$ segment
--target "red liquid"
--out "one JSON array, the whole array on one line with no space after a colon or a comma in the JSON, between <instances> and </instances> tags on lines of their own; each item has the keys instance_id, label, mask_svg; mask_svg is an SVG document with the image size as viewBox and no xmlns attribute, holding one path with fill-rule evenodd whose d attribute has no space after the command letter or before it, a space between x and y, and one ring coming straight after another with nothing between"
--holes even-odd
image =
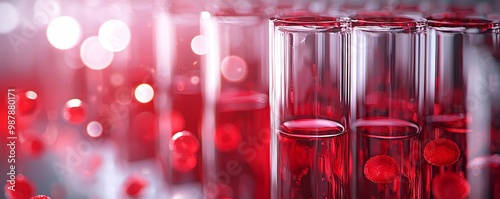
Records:
<instances>
[{"instance_id":1,"label":"red liquid","mask_svg":"<svg viewBox=\"0 0 500 199\"><path fill-rule=\"evenodd\" d=\"M390 156L386 155L378 155L371 158L365 163L364 168L364 174L366 178L375 183L381 183L381 184L393 182L400 174L400 167L396 160Z\"/></svg>"},{"instance_id":2,"label":"red liquid","mask_svg":"<svg viewBox=\"0 0 500 199\"><path fill-rule=\"evenodd\" d=\"M204 167L209 169L204 171L205 180L204 189L206 198L231 198L235 199L244 198L252 198L257 199L270 197L270 169L269 134L269 107L267 101L267 95L258 93L244 93L236 95L222 97L218 103L216 108L217 114L215 117L216 131L212 138L208 137L203 139L214 139L214 159L209 161Z\"/></svg>"},{"instance_id":3,"label":"red liquid","mask_svg":"<svg viewBox=\"0 0 500 199\"><path fill-rule=\"evenodd\" d=\"M170 132L170 140L162 140L160 143L168 144L176 133L183 131L190 132L196 143L189 143L196 146L189 146L193 149L197 147L199 150L190 154L184 154L170 150L169 161L169 168L165 168L165 177L168 185L175 196L177 185L181 185L196 182L201 182L202 178L201 130L201 119L203 108L203 101L201 91L200 65L201 67L200 55L194 53L192 46L193 39L200 34L200 28L198 12L192 10L188 10L187 7L171 7L168 9L179 9L169 13L171 29L165 31L173 31L172 40L164 44L172 49L172 59L167 61L171 62L171 70L172 74L170 82L169 95L171 99L172 112L172 132ZM165 34L165 32L161 32L160 34Z\"/></svg>"},{"instance_id":4,"label":"red liquid","mask_svg":"<svg viewBox=\"0 0 500 199\"><path fill-rule=\"evenodd\" d=\"M335 17L314 16L315 17L307 16L302 16L294 17L296 16L291 16L289 17L284 17L274 18L270 19L274 21L275 26L309 26L316 27L314 26L335 27L341 27L342 21L341 23L341 19L333 18Z\"/></svg>"},{"instance_id":5,"label":"red liquid","mask_svg":"<svg viewBox=\"0 0 500 199\"><path fill-rule=\"evenodd\" d=\"M434 118L434 121L438 120L442 120L444 122L439 122L428 124L429 129L425 132L427 137L424 140L424 145L427 146L431 140L435 140L441 138L445 138L457 144L459 149L460 153L458 160L453 163L446 166L432 166L432 164L426 161L426 167L427 165L425 180L429 183L426 188L430 188L433 186L431 182L433 178L444 171L453 172L466 176L467 146L467 134L468 130L465 128L465 125L461 119L457 116L450 115L448 116L438 116Z\"/></svg>"},{"instance_id":6,"label":"red liquid","mask_svg":"<svg viewBox=\"0 0 500 199\"><path fill-rule=\"evenodd\" d=\"M346 170L347 152L347 134L344 134L344 129L341 124L329 120L317 119L303 119L284 122L278 132L278 198L283 199L333 198L346 198L347 174Z\"/></svg>"},{"instance_id":7,"label":"red liquid","mask_svg":"<svg viewBox=\"0 0 500 199\"><path fill-rule=\"evenodd\" d=\"M186 94L182 93L173 93L172 103L173 111L179 113L182 118L183 124L177 124L172 120L172 125L173 129L172 136L179 131L189 131L198 142L198 144L201 143L200 134L200 128L202 108L202 100L201 93L198 92L194 93L190 93ZM197 150L194 154L189 154L189 156L178 157L171 157L171 162L173 171L168 174L167 178L171 178L171 183L175 185L194 181L199 182L201 181L201 150ZM199 144L197 147L202 148ZM183 164L187 164L184 167ZM182 172L178 171L182 170Z\"/></svg>"},{"instance_id":8,"label":"red liquid","mask_svg":"<svg viewBox=\"0 0 500 199\"><path fill-rule=\"evenodd\" d=\"M378 12L374 12L370 11L371 12L358 12L358 14L352 17L354 19L352 25L353 27L366 26L378 26L382 27L387 26L392 27L396 27L400 28L404 30L411 30L415 28L424 28L425 23L419 19L415 18L411 18L407 17L394 15L393 13L389 12L382 11Z\"/></svg>"},{"instance_id":9,"label":"red liquid","mask_svg":"<svg viewBox=\"0 0 500 199\"><path fill-rule=\"evenodd\" d=\"M453 164L457 161L460 156L460 150L455 142L448 139L442 138L437 138L439 139L434 139L427 143L424 148L423 154L426 161L431 164L435 166L447 166Z\"/></svg>"},{"instance_id":10,"label":"red liquid","mask_svg":"<svg viewBox=\"0 0 500 199\"><path fill-rule=\"evenodd\" d=\"M369 119L359 120L353 123L353 132L351 133L352 167L353 176L350 178L352 186L350 194L350 198L419 198L421 184L420 159L420 152L421 148L419 138L419 128L415 124L401 120L386 118L384 119L378 118L376 119Z\"/></svg>"},{"instance_id":11,"label":"red liquid","mask_svg":"<svg viewBox=\"0 0 500 199\"><path fill-rule=\"evenodd\" d=\"M468 197L470 190L470 186L466 179L459 175L455 173L451 172L445 172L441 174L436 176L435 176L432 182L433 184L432 188L435 198L440 199L464 199Z\"/></svg>"},{"instance_id":12,"label":"red liquid","mask_svg":"<svg viewBox=\"0 0 500 199\"><path fill-rule=\"evenodd\" d=\"M454 160L454 153L449 153L456 149L449 148L447 154L432 158L424 163L424 198L436 198L444 193L435 182L440 182L438 176L448 173L462 177L465 182L470 185L470 189L463 188L454 188L455 192L462 192L467 194L468 198L500 198L499 188L500 182L498 175L498 155L500 151L496 147L500 142L498 138L498 114L496 114L498 107L497 89L491 85L496 76L494 70L486 69L474 63L474 59L486 59L482 57L471 57L464 51L477 44L490 44L495 43L494 23L488 20L467 16L468 13L455 13L432 15L428 20L431 44L429 49L435 49L436 58L432 58L426 82L427 113L431 115L427 117L423 143L425 147L433 142L444 138L455 143L459 150L458 160ZM481 71L481 76L471 76L474 70ZM448 184L456 186L461 184L454 180ZM471 29L475 33L468 33Z\"/></svg>"},{"instance_id":13,"label":"red liquid","mask_svg":"<svg viewBox=\"0 0 500 199\"><path fill-rule=\"evenodd\" d=\"M424 180L427 185L425 188L429 198L436 197L435 191L434 179L442 173L450 172L463 177L466 182L470 185L470 190L467 190L467 195L471 198L496 198L500 197L500 192L496 190L500 187L500 179L498 178L500 174L500 159L497 155L490 155L491 136L490 132L481 132L473 130L473 124L460 113L455 115L445 115L433 116L428 120L432 121L427 127L426 137L424 141L426 145L431 141L445 138L456 143L459 149L460 153L458 160L452 164L445 166L440 166L434 165L428 162L425 163ZM441 158L448 158L442 154Z\"/></svg>"},{"instance_id":14,"label":"red liquid","mask_svg":"<svg viewBox=\"0 0 500 199\"><path fill-rule=\"evenodd\" d=\"M432 15L433 16L427 18L428 20L428 25L434 27L457 27L476 28L480 30L481 30L481 32L492 29L494 25L490 20L482 19L468 16L463 14L449 13L440 13L442 14L438 14Z\"/></svg>"}]
</instances>

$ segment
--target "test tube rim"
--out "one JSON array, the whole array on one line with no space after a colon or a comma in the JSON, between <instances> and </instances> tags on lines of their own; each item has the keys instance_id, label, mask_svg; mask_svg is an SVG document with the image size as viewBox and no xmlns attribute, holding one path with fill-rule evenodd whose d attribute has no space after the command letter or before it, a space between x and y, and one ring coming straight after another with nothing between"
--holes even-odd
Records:
<instances>
[{"instance_id":1,"label":"test tube rim","mask_svg":"<svg viewBox=\"0 0 500 199\"><path fill-rule=\"evenodd\" d=\"M429 28L459 28L460 30L471 29L479 29L483 31L496 30L500 29L500 24L493 21L487 18L476 16L461 15L452 13L437 13L427 17L428 23Z\"/></svg>"}]
</instances>

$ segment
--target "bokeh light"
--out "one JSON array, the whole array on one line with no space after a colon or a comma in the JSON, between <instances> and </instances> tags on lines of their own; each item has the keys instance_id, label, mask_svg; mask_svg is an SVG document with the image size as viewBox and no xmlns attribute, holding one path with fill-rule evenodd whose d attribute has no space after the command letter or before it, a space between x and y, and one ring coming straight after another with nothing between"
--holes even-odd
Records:
<instances>
[{"instance_id":1,"label":"bokeh light","mask_svg":"<svg viewBox=\"0 0 500 199\"><path fill-rule=\"evenodd\" d=\"M175 87L179 94L180 93L186 93L184 94L193 93L198 93L200 89L199 82L200 81L198 76L190 76L178 75L172 79L172 83Z\"/></svg>"},{"instance_id":2,"label":"bokeh light","mask_svg":"<svg viewBox=\"0 0 500 199\"><path fill-rule=\"evenodd\" d=\"M131 33L129 27L125 22L118 20L109 20L104 23L100 26L98 35L99 41L104 48L109 51L114 52L118 52L123 50L129 45L131 37Z\"/></svg>"},{"instance_id":3,"label":"bokeh light","mask_svg":"<svg viewBox=\"0 0 500 199\"><path fill-rule=\"evenodd\" d=\"M154 91L152 87L148 84L142 84L136 87L134 94L136 99L136 100L140 102L141 103L147 103L151 101L153 99L154 95Z\"/></svg>"},{"instance_id":4,"label":"bokeh light","mask_svg":"<svg viewBox=\"0 0 500 199\"><path fill-rule=\"evenodd\" d=\"M90 121L92 122L89 122L86 128L87 132L87 134L91 137L96 138L101 136L103 131L103 127L102 126L99 122L95 121Z\"/></svg>"},{"instance_id":5,"label":"bokeh light","mask_svg":"<svg viewBox=\"0 0 500 199\"><path fill-rule=\"evenodd\" d=\"M114 57L114 53L110 51L105 49L99 42L99 40L97 36L93 36L88 38L82 43L80 51L80 55L83 62L88 68L95 70L101 70L109 66L111 63Z\"/></svg>"},{"instance_id":6,"label":"bokeh light","mask_svg":"<svg viewBox=\"0 0 500 199\"><path fill-rule=\"evenodd\" d=\"M191 83L194 84L198 84L199 82L199 77L197 76L192 76L191 79Z\"/></svg>"},{"instance_id":7,"label":"bokeh light","mask_svg":"<svg viewBox=\"0 0 500 199\"><path fill-rule=\"evenodd\" d=\"M237 56L228 56L223 59L221 65L221 72L224 78L228 80L228 81L237 82L242 81L246 76L248 71L247 70L247 66L244 60L241 58Z\"/></svg>"},{"instance_id":8,"label":"bokeh light","mask_svg":"<svg viewBox=\"0 0 500 199\"><path fill-rule=\"evenodd\" d=\"M198 55L203 55L207 53L208 49L207 45L206 45L204 36L200 35L198 35L194 37L191 42L191 48L194 53Z\"/></svg>"},{"instance_id":9,"label":"bokeh light","mask_svg":"<svg viewBox=\"0 0 500 199\"><path fill-rule=\"evenodd\" d=\"M78 22L74 18L67 16L62 16L54 19L50 22L47 28L47 32L46 32L48 40L52 46L56 47L55 48L63 50L72 48L80 41L81 35L81 28Z\"/></svg>"},{"instance_id":10,"label":"bokeh light","mask_svg":"<svg viewBox=\"0 0 500 199\"><path fill-rule=\"evenodd\" d=\"M7 2L0 2L0 34L4 34L8 33L12 31L18 26L19 20L19 14L17 9L11 4Z\"/></svg>"}]
</instances>

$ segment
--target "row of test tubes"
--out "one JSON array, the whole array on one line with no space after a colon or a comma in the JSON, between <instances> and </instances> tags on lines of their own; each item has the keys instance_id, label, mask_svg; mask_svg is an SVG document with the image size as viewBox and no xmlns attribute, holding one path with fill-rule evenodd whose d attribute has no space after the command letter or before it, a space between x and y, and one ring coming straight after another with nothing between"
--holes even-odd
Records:
<instances>
[{"instance_id":1,"label":"row of test tubes","mask_svg":"<svg viewBox=\"0 0 500 199\"><path fill-rule=\"evenodd\" d=\"M500 197L496 187L500 186L495 180L499 172L498 107L499 98L498 25L495 18L484 18L453 13L432 14L427 17L413 13L383 12L360 12L347 15L323 15L305 12L285 13L270 19L261 15L234 15L202 13L200 19L202 35L207 40L203 46L206 51L202 56L203 118L201 134L203 195L208 198L494 198Z\"/></svg>"},{"instance_id":2,"label":"row of test tubes","mask_svg":"<svg viewBox=\"0 0 500 199\"><path fill-rule=\"evenodd\" d=\"M500 198L498 176L500 171L499 158L499 111L500 99L498 54L499 24L485 18L468 17L457 14L434 14L426 17L390 12L357 13L349 18L322 16L289 16L273 18L270 22L271 52L271 81L272 181L274 198L492 198Z\"/></svg>"}]
</instances>

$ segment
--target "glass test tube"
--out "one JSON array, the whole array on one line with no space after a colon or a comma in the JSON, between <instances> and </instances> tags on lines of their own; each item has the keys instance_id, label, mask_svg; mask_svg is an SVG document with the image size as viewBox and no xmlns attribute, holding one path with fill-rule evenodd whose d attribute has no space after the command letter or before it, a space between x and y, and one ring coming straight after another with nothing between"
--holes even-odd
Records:
<instances>
[{"instance_id":1,"label":"glass test tube","mask_svg":"<svg viewBox=\"0 0 500 199\"><path fill-rule=\"evenodd\" d=\"M214 15L204 11L201 15L202 25L202 32L208 42L208 49L202 69L202 78L204 107L202 133L203 161L203 178L204 198L269 198L270 186L269 125L268 79L267 22L265 17L257 15L220 14Z\"/></svg>"},{"instance_id":2,"label":"glass test tube","mask_svg":"<svg viewBox=\"0 0 500 199\"><path fill-rule=\"evenodd\" d=\"M498 176L499 172L494 172L499 166L498 133L498 108L498 64L491 61L491 53L482 46L486 44L492 44L498 46L497 34L498 26L486 19L441 14L429 17L428 66L426 73L426 90L425 94L426 108L423 155L425 159L424 170L425 198L491 198L500 197L500 192L496 191L500 185L497 179L491 178L489 182L488 177ZM447 189L455 190L449 193ZM497 84L495 89L495 80Z\"/></svg>"},{"instance_id":3,"label":"glass test tube","mask_svg":"<svg viewBox=\"0 0 500 199\"><path fill-rule=\"evenodd\" d=\"M270 57L271 68L270 79L271 98L272 152L272 198L277 199L334 198L345 198L347 190L347 168L348 164L347 153L347 105L347 66L349 35L349 24L346 20L339 18L315 16L302 16L298 17L282 17L270 19L270 30L272 57Z\"/></svg>"},{"instance_id":4,"label":"glass test tube","mask_svg":"<svg viewBox=\"0 0 500 199\"><path fill-rule=\"evenodd\" d=\"M423 76L425 52L425 19L387 13L370 14L367 13L353 17L352 22L353 33L351 50L352 62L350 86L350 137L351 141L350 156L351 161L350 198L419 198L421 184L420 153L421 113L423 98Z\"/></svg>"},{"instance_id":5,"label":"glass test tube","mask_svg":"<svg viewBox=\"0 0 500 199\"><path fill-rule=\"evenodd\" d=\"M161 110L159 127L161 132L160 147L162 148L160 157L165 185L168 190L169 197L181 197L196 198L201 195L200 185L201 181L201 125L202 103L200 71L201 67L201 56L207 52L204 38L200 33L200 24L199 15L202 5L200 1L185 2L172 0L165 3L165 10L161 11L157 18L157 25L156 29L158 36L157 46L159 69L158 81L162 83L162 94L169 102L163 101L158 106Z\"/></svg>"}]
</instances>

